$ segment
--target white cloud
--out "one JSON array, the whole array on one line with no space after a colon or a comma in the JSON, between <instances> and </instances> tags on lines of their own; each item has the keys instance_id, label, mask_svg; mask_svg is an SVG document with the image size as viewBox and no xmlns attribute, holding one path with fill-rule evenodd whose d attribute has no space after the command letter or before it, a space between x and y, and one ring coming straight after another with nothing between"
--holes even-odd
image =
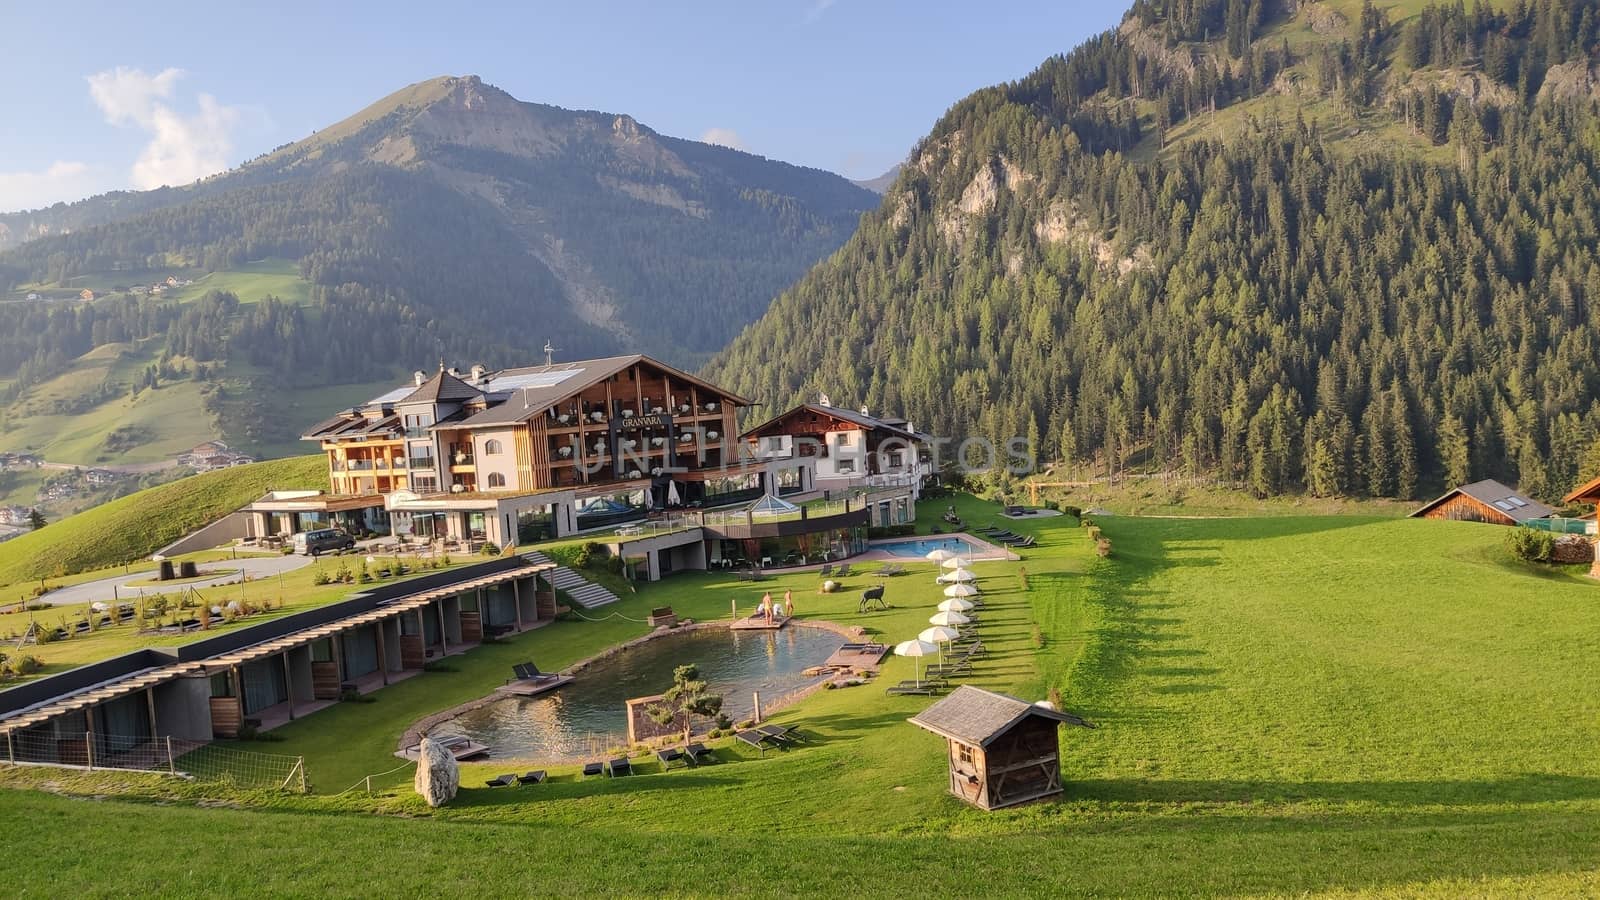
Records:
<instances>
[{"instance_id":1,"label":"white cloud","mask_svg":"<svg viewBox=\"0 0 1600 900\"><path fill-rule=\"evenodd\" d=\"M97 187L95 173L85 162L58 160L42 171L0 172L0 212L40 208L62 200L75 200L94 193Z\"/></svg>"},{"instance_id":2,"label":"white cloud","mask_svg":"<svg viewBox=\"0 0 1600 900\"><path fill-rule=\"evenodd\" d=\"M815 0L805 14L804 18L807 23L811 23L816 21L829 9L835 5L836 0Z\"/></svg>"},{"instance_id":3,"label":"white cloud","mask_svg":"<svg viewBox=\"0 0 1600 900\"><path fill-rule=\"evenodd\" d=\"M719 145L744 152L747 148L738 134L733 129L714 127L706 130L700 137L700 142Z\"/></svg>"},{"instance_id":4,"label":"white cloud","mask_svg":"<svg viewBox=\"0 0 1600 900\"><path fill-rule=\"evenodd\" d=\"M181 69L169 68L154 75L121 66L88 77L91 96L110 124L135 127L151 136L131 171L133 186L143 189L185 184L226 169L232 149L231 132L240 119L239 109L221 104L211 95L202 93L197 96L198 111L186 116L176 110L171 103L178 80L185 74Z\"/></svg>"}]
</instances>

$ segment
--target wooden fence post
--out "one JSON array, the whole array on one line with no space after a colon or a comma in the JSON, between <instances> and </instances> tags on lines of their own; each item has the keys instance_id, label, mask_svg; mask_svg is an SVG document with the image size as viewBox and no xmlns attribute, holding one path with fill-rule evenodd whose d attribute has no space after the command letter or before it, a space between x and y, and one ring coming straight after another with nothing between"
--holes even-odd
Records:
<instances>
[{"instance_id":1,"label":"wooden fence post","mask_svg":"<svg viewBox=\"0 0 1600 900\"><path fill-rule=\"evenodd\" d=\"M15 758L14 741L14 733L8 730L7 735L7 742L8 760L10 765L15 766L16 762Z\"/></svg>"},{"instance_id":2,"label":"wooden fence post","mask_svg":"<svg viewBox=\"0 0 1600 900\"><path fill-rule=\"evenodd\" d=\"M172 739L169 734L165 739L169 762L169 774L176 775L175 764L175 757L173 752Z\"/></svg>"},{"instance_id":3,"label":"wooden fence post","mask_svg":"<svg viewBox=\"0 0 1600 900\"><path fill-rule=\"evenodd\" d=\"M302 795L307 793L306 775L304 762L304 758L302 755L298 760L297 765L299 773L299 788Z\"/></svg>"}]
</instances>

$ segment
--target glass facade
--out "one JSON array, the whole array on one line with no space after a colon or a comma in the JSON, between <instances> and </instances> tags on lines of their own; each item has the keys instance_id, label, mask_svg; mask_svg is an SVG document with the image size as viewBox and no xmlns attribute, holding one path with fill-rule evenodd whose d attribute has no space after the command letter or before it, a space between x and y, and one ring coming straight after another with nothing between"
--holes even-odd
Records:
<instances>
[{"instance_id":1,"label":"glass facade","mask_svg":"<svg viewBox=\"0 0 1600 900\"><path fill-rule=\"evenodd\" d=\"M788 536L763 538L714 540L710 542L712 567L761 564L763 560L771 560L770 565L801 565L842 559L862 553L868 549L867 525L861 525Z\"/></svg>"}]
</instances>

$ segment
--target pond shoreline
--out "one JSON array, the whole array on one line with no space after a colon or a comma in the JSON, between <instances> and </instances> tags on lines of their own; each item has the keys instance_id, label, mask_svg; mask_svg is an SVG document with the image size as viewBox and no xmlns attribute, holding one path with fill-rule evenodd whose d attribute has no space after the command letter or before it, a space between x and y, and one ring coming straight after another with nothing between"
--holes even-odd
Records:
<instances>
[{"instance_id":1,"label":"pond shoreline","mask_svg":"<svg viewBox=\"0 0 1600 900\"><path fill-rule=\"evenodd\" d=\"M673 627L661 626L643 635L612 646L561 670L559 674L573 676L592 665L665 636L712 629L732 630L732 622L720 621L694 622ZM493 703L507 699L510 695L494 690L487 695L423 717L412 723L401 736L396 749L397 755L419 743L424 735L440 724ZM793 627L813 628L832 632L847 640L859 639L865 632L858 626L846 626L831 621L793 618L788 623ZM828 684L827 678L815 684L780 698L772 704L763 704L764 716L797 703ZM506 757L507 761L519 757Z\"/></svg>"}]
</instances>

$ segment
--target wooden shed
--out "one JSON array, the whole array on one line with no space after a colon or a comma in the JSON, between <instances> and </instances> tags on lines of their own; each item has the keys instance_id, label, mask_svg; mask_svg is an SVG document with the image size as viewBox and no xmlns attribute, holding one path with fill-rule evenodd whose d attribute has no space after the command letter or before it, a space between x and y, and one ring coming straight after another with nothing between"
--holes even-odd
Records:
<instances>
[{"instance_id":1,"label":"wooden shed","mask_svg":"<svg viewBox=\"0 0 1600 900\"><path fill-rule=\"evenodd\" d=\"M1059 724L1094 727L1079 716L965 684L908 721L947 740L950 790L954 795L982 809L993 810L1062 793L1059 756Z\"/></svg>"},{"instance_id":2,"label":"wooden shed","mask_svg":"<svg viewBox=\"0 0 1600 900\"><path fill-rule=\"evenodd\" d=\"M1455 488L1412 513L1410 517L1462 521L1470 521L1511 526L1520 525L1530 520L1548 517L1554 510L1495 480L1484 480Z\"/></svg>"}]
</instances>

